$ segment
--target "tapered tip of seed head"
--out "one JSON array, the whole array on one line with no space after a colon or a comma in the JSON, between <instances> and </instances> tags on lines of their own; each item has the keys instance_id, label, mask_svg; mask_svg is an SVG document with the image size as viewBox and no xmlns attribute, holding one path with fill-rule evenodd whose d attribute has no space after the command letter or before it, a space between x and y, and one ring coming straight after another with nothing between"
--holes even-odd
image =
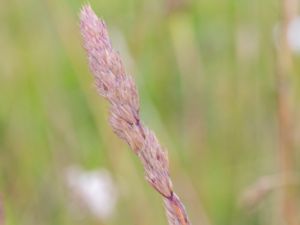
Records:
<instances>
[{"instance_id":1,"label":"tapered tip of seed head","mask_svg":"<svg viewBox=\"0 0 300 225\"><path fill-rule=\"evenodd\" d=\"M80 12L80 28L82 36L84 40L84 44L86 48L91 47L96 47L95 44L98 47L106 48L110 48L110 43L107 28L104 21L97 17L97 16L89 4L85 4L82 8ZM92 46L89 45L94 45Z\"/></svg>"},{"instance_id":2,"label":"tapered tip of seed head","mask_svg":"<svg viewBox=\"0 0 300 225\"><path fill-rule=\"evenodd\" d=\"M94 21L94 22L98 20L98 17L97 16L91 7L90 4L85 4L87 5L83 5L80 12L80 20L81 22Z\"/></svg>"}]
</instances>

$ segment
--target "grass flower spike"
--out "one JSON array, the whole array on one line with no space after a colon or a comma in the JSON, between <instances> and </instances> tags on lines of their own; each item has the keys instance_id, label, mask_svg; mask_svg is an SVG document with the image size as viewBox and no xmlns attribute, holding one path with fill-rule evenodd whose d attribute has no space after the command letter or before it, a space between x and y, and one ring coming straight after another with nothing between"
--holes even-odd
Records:
<instances>
[{"instance_id":1,"label":"grass flower spike","mask_svg":"<svg viewBox=\"0 0 300 225\"><path fill-rule=\"evenodd\" d=\"M167 153L159 143L154 133L141 122L139 112L140 106L138 92L134 81L132 77L126 74L124 66L119 55L112 47L105 23L97 17L90 6L87 5L82 8L80 16L80 27L85 49L87 53L90 69L94 77L98 93L110 102L110 123L114 131L121 139L125 140L139 158L143 165L146 179L156 191L160 193L164 201L168 220L170 225L190 225L185 209L178 196L174 193L172 183L169 174L169 166Z\"/></svg>"}]
</instances>

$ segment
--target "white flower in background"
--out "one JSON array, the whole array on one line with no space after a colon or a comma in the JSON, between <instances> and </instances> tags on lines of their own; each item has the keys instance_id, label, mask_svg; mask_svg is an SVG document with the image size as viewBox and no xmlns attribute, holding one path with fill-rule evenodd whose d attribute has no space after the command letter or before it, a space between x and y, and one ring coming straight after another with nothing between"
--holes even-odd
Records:
<instances>
[{"instance_id":1,"label":"white flower in background","mask_svg":"<svg viewBox=\"0 0 300 225\"><path fill-rule=\"evenodd\" d=\"M287 36L288 42L291 49L292 50L295 52L300 53L300 17L297 17L291 21L288 27Z\"/></svg>"},{"instance_id":2,"label":"white flower in background","mask_svg":"<svg viewBox=\"0 0 300 225\"><path fill-rule=\"evenodd\" d=\"M300 17L297 17L291 21L288 26L287 35L287 41L290 48L294 53L300 54ZM273 31L273 35L276 47L278 48L279 47L280 33L280 24L276 24L274 27Z\"/></svg>"},{"instance_id":3,"label":"white flower in background","mask_svg":"<svg viewBox=\"0 0 300 225\"><path fill-rule=\"evenodd\" d=\"M89 210L93 215L100 219L107 219L111 217L115 209L118 197L118 194L116 186L110 174L106 169L102 169L90 171L87 171L77 167L71 167L66 170L66 180L67 184L75 198L77 200Z\"/></svg>"}]
</instances>

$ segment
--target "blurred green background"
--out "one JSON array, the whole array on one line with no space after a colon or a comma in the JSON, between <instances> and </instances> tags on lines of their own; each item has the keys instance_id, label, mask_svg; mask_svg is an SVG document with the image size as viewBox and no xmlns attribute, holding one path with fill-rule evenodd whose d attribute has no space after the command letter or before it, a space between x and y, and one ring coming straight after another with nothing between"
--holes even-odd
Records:
<instances>
[{"instance_id":1,"label":"blurred green background","mask_svg":"<svg viewBox=\"0 0 300 225\"><path fill-rule=\"evenodd\" d=\"M261 200L259 204L251 209L242 207L239 203L242 193L262 176L278 173L278 129L276 117L276 54L274 42L274 28L280 17L280 3L273 0L151 0L89 0L97 14L107 21L114 47L120 51L129 73L135 77L141 97L141 114L146 124L155 131L161 142L169 151L170 169L175 189L185 204L193 224L220 225L246 225L281 224L280 215L279 194L276 190ZM114 135L108 123L108 108L106 102L97 95L87 63L80 36L78 16L81 6L87 1L71 0L0 0L0 195L4 206L6 225L59 224L109 224L162 225L167 224L160 196L151 189L144 179L142 167L136 157L123 142ZM65 170L74 165L88 171L104 168L109 171L117 187L119 197L115 210L109 219L98 219L83 207L74 213L77 202L70 199L71 192L66 184ZM296 77L294 85L299 87L300 83ZM300 62L297 55L294 60ZM300 68L295 67L296 73Z\"/></svg>"}]
</instances>

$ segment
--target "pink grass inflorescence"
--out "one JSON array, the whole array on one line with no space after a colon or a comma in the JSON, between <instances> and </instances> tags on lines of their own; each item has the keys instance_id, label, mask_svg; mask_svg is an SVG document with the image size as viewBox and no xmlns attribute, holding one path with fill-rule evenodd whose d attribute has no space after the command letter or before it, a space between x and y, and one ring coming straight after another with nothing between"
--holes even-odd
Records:
<instances>
[{"instance_id":1,"label":"pink grass inflorescence","mask_svg":"<svg viewBox=\"0 0 300 225\"><path fill-rule=\"evenodd\" d=\"M110 123L114 131L119 137L127 142L130 147L140 159L144 167L146 180L150 183L152 187L160 193L164 201L168 220L170 225L191 225L184 207L178 196L174 193L172 183L169 174L169 166L167 153L159 143L154 133L141 122L139 112L140 105L138 92L133 77L126 74L124 66L119 55L112 47L105 23L97 17L90 6L87 5L82 8L80 16L80 27L85 49L87 53L90 69L94 77L98 93L108 100L110 104Z\"/></svg>"}]
</instances>

